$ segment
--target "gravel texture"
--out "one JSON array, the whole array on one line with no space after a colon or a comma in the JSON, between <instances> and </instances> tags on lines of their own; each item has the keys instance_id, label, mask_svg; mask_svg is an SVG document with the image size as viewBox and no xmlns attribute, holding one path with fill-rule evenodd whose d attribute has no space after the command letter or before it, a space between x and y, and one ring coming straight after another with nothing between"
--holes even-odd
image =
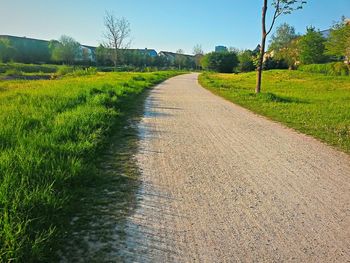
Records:
<instances>
[{"instance_id":1,"label":"gravel texture","mask_svg":"<svg viewBox=\"0 0 350 263\"><path fill-rule=\"evenodd\" d=\"M155 87L146 101L144 118L139 125L140 137L140 150L136 157L141 173L142 185L137 195L138 203L134 214L128 217L126 225L125 246L120 252L125 261L146 262L329 262L350 262L350 160L349 156L313 139L253 113L216 96L198 85L198 74L186 74L171 79Z\"/></svg>"}]
</instances>

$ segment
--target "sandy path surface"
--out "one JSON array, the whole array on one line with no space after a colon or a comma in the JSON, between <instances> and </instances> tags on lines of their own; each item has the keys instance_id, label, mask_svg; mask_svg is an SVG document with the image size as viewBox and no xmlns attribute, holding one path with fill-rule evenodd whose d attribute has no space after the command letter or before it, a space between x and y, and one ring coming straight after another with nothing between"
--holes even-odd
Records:
<instances>
[{"instance_id":1,"label":"sandy path surface","mask_svg":"<svg viewBox=\"0 0 350 263\"><path fill-rule=\"evenodd\" d=\"M151 92L146 104L146 113L139 127L141 134L140 151L136 157L142 172L142 185L138 193L138 203L135 213L128 218L126 225L125 246L120 252L124 261L148 262L350 262L350 157L311 138L293 131L215 96L198 85L196 73L173 78L159 85Z\"/></svg>"}]
</instances>

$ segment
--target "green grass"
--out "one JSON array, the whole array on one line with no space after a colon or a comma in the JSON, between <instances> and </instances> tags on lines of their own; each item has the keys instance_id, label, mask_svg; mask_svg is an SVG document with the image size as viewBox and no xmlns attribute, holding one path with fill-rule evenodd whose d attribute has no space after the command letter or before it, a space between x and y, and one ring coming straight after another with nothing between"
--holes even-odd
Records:
<instances>
[{"instance_id":1,"label":"green grass","mask_svg":"<svg viewBox=\"0 0 350 263\"><path fill-rule=\"evenodd\" d=\"M263 79L262 93L258 95L254 95L256 72L241 74L219 74L205 73L200 76L200 83L214 93L255 112L280 122L301 132L315 137L350 154L350 80L348 76L340 77L342 76L335 77L297 71L277 70L264 72Z\"/></svg>"},{"instance_id":2,"label":"green grass","mask_svg":"<svg viewBox=\"0 0 350 263\"><path fill-rule=\"evenodd\" d=\"M53 245L60 233L59 223L66 212L76 189L88 182L96 179L96 160L99 153L107 143L109 135L120 119L128 114L127 109L146 89L176 74L176 72L158 72L154 73L100 73L88 76L69 76L59 80L41 81L0 81L0 246L0 262L31 262L48 262L53 252Z\"/></svg>"},{"instance_id":3,"label":"green grass","mask_svg":"<svg viewBox=\"0 0 350 263\"><path fill-rule=\"evenodd\" d=\"M333 76L349 76L350 70L350 69L349 65L348 65L343 62L335 62L331 63L323 64L318 64L302 65L298 67L298 70L305 72L314 73L318 73Z\"/></svg>"},{"instance_id":4,"label":"green grass","mask_svg":"<svg viewBox=\"0 0 350 263\"><path fill-rule=\"evenodd\" d=\"M46 73L53 73L57 72L58 69L62 67L63 66L55 65L44 64L42 65L33 64L13 63L0 63L0 73L4 73L7 71L14 71L26 73L39 73L37 72Z\"/></svg>"}]
</instances>

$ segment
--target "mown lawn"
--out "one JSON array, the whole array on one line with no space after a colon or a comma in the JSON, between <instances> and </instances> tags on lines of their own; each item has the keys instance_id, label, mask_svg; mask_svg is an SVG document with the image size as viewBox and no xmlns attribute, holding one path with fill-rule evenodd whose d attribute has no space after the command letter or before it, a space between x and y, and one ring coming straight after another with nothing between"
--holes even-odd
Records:
<instances>
[{"instance_id":1,"label":"mown lawn","mask_svg":"<svg viewBox=\"0 0 350 263\"><path fill-rule=\"evenodd\" d=\"M237 74L223 74L205 73L200 76L200 83L205 87L214 93L255 112L280 122L301 132L315 137L350 154L350 79L348 76L342 77L339 76L335 77L296 71L278 70L264 72L263 79L262 93L258 95L254 95L256 72Z\"/></svg>"},{"instance_id":2,"label":"mown lawn","mask_svg":"<svg viewBox=\"0 0 350 263\"><path fill-rule=\"evenodd\" d=\"M173 72L157 72L153 73L99 73L89 76L70 76L59 80L33 81L0 81L0 262L49 262L53 243L60 230L57 226L70 202L75 190L94 177L96 169L96 157L107 142L111 132L121 118L128 114L127 110L142 93L145 89L179 73Z\"/></svg>"}]
</instances>

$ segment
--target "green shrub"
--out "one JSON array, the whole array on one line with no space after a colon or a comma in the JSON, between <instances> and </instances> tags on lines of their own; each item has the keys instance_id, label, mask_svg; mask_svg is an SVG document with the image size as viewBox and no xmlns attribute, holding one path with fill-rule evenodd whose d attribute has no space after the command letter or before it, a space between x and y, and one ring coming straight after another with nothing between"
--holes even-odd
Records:
<instances>
[{"instance_id":1,"label":"green shrub","mask_svg":"<svg viewBox=\"0 0 350 263\"><path fill-rule=\"evenodd\" d=\"M59 67L59 68L57 72L57 75L61 76L69 74L74 72L74 68L70 66L63 66Z\"/></svg>"},{"instance_id":2,"label":"green shrub","mask_svg":"<svg viewBox=\"0 0 350 263\"><path fill-rule=\"evenodd\" d=\"M238 70L241 72L246 72L253 71L255 70L254 59L254 52L250 50L243 50L245 51L241 51L238 55L239 63Z\"/></svg>"},{"instance_id":3,"label":"green shrub","mask_svg":"<svg viewBox=\"0 0 350 263\"><path fill-rule=\"evenodd\" d=\"M333 64L333 71L334 75L339 76L337 75L344 76L348 76L349 74L349 68L345 63L341 62L338 62Z\"/></svg>"},{"instance_id":4,"label":"green shrub","mask_svg":"<svg viewBox=\"0 0 350 263\"><path fill-rule=\"evenodd\" d=\"M97 69L93 67L89 67L84 69L80 68L76 69L69 75L79 76L83 76L94 75L97 73Z\"/></svg>"},{"instance_id":5,"label":"green shrub","mask_svg":"<svg viewBox=\"0 0 350 263\"><path fill-rule=\"evenodd\" d=\"M334 63L320 64L315 64L305 65L299 66L298 70L305 72L313 73L317 73L326 75L337 76L349 76L350 71L349 66L342 62L332 62Z\"/></svg>"},{"instance_id":6,"label":"green shrub","mask_svg":"<svg viewBox=\"0 0 350 263\"><path fill-rule=\"evenodd\" d=\"M13 68L14 69L9 69L5 71L7 72L3 73L7 76L22 76L23 74L23 72L17 69Z\"/></svg>"},{"instance_id":7,"label":"green shrub","mask_svg":"<svg viewBox=\"0 0 350 263\"><path fill-rule=\"evenodd\" d=\"M0 73L4 73L8 70L16 70L21 71L24 73L35 73L39 72L44 73L54 73L58 70L59 66L55 65L42 65L30 64L12 63L4 64L6 63L1 63L0 66Z\"/></svg>"},{"instance_id":8,"label":"green shrub","mask_svg":"<svg viewBox=\"0 0 350 263\"><path fill-rule=\"evenodd\" d=\"M202 58L201 63L203 68L207 70L214 71L222 73L232 73L237 66L239 61L237 56L235 52L212 52L207 54Z\"/></svg>"}]
</instances>

